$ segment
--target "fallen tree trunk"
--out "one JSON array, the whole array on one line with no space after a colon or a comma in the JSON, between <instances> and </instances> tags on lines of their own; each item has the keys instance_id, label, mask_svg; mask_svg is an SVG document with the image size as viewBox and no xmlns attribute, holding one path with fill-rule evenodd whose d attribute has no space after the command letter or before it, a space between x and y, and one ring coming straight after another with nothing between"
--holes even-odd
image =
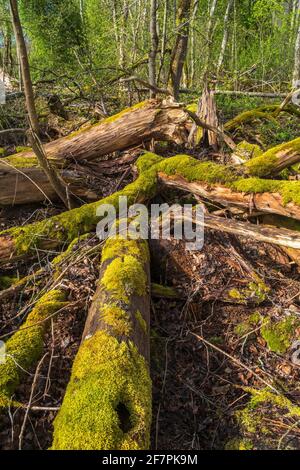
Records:
<instances>
[{"instance_id":1,"label":"fallen tree trunk","mask_svg":"<svg viewBox=\"0 0 300 470\"><path fill-rule=\"evenodd\" d=\"M50 202L56 199L57 195L44 171L38 165L37 159L33 158L25 159L21 158L18 155L0 159L0 206L11 206L21 204L41 202L46 201ZM100 188L98 191L93 182L96 176L98 179L103 174L113 174L118 172L123 165L128 165L134 161L137 157L129 154L112 160L96 162L89 162L83 165L70 163L67 168L58 169L60 176L67 186L69 193L74 195L86 201L94 201L99 199L102 193Z\"/></svg>"},{"instance_id":2,"label":"fallen tree trunk","mask_svg":"<svg viewBox=\"0 0 300 470\"><path fill-rule=\"evenodd\" d=\"M267 213L272 213L300 220L300 207L298 203L290 202L286 203L284 195L281 192L281 188L288 190L288 184L291 182L282 182L282 187L280 184L272 186L272 183L278 183L271 180L260 180L256 181L251 179L243 179L232 185L233 189L224 185L217 184L211 185L204 181L189 181L181 175L167 175L163 172L159 172L159 179L162 184L169 187L174 187L195 194L199 195L209 200L219 203L224 206L233 206L242 208L247 210L251 213L252 209ZM259 181L266 182L265 193L262 185L260 193L255 186ZM300 186L293 188L300 191Z\"/></svg>"},{"instance_id":3,"label":"fallen tree trunk","mask_svg":"<svg viewBox=\"0 0 300 470\"><path fill-rule=\"evenodd\" d=\"M148 246L145 240L125 240L119 238L108 240L103 248L99 283L87 319L81 344L73 365L71 378L60 410L54 422L53 450L137 450L148 449L150 444L151 406L151 381L149 373L150 290L150 275Z\"/></svg>"},{"instance_id":4,"label":"fallen tree trunk","mask_svg":"<svg viewBox=\"0 0 300 470\"><path fill-rule=\"evenodd\" d=\"M232 132L241 126L250 123L254 120L259 119L263 119L270 120L277 123L276 118L276 113L281 112L285 112L293 116L300 117L300 111L296 105L290 104L286 105L284 108L280 109L280 104L278 105L267 105L263 106L247 111L245 111L225 123L224 128L226 132Z\"/></svg>"},{"instance_id":5,"label":"fallen tree trunk","mask_svg":"<svg viewBox=\"0 0 300 470\"><path fill-rule=\"evenodd\" d=\"M270 149L261 155L251 159L245 163L245 167L251 176L264 177L275 175L279 173L284 169L297 163L300 161L300 137L291 141L281 144Z\"/></svg>"},{"instance_id":6,"label":"fallen tree trunk","mask_svg":"<svg viewBox=\"0 0 300 470\"><path fill-rule=\"evenodd\" d=\"M300 181L278 181L255 178L244 178L233 168L211 162L201 162L187 155L180 155L165 159L151 153L147 153L138 159L137 166L140 175L135 182L130 184L123 189L100 201L83 206L50 218L44 221L0 232L0 264L26 257L36 256L39 249L45 250L57 247L65 243L71 243L73 239L82 234L93 231L101 218L96 211L101 205L112 204L118 212L119 206L119 196L126 196L128 205L149 200L159 191L158 183L169 187L173 187L196 194L226 206L242 207L250 212L256 210L266 213L272 213L300 220Z\"/></svg>"},{"instance_id":7,"label":"fallen tree trunk","mask_svg":"<svg viewBox=\"0 0 300 470\"><path fill-rule=\"evenodd\" d=\"M5 362L0 365L0 407L8 406L12 396L20 382L21 378L28 369L32 367L40 358L42 354L44 338L47 330L48 319L67 305L67 292L59 288L51 290L42 296L28 316L25 322L18 331L14 333L6 343L6 351L7 357Z\"/></svg>"}]
</instances>

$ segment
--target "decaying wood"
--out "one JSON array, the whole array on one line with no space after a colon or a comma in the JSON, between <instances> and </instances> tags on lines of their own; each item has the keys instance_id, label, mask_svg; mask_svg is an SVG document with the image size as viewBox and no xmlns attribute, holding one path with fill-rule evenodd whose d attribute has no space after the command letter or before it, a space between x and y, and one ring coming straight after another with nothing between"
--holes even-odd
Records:
<instances>
[{"instance_id":1,"label":"decaying wood","mask_svg":"<svg viewBox=\"0 0 300 470\"><path fill-rule=\"evenodd\" d=\"M219 129L219 124L215 99L214 92L205 86L204 90L200 99L199 106L197 114L198 114L199 118L207 124L215 128L215 129ZM220 144L220 140L219 133L204 129L203 132L203 138L205 142L207 141L208 145L212 147L214 151L218 151Z\"/></svg>"},{"instance_id":2,"label":"decaying wood","mask_svg":"<svg viewBox=\"0 0 300 470\"><path fill-rule=\"evenodd\" d=\"M275 228L244 222L240 222L233 219L226 219L218 216L205 214L203 224L199 221L193 220L194 223L215 230L248 238L251 238L257 241L268 243L276 245L300 250L300 232L289 230L282 228Z\"/></svg>"},{"instance_id":3,"label":"decaying wood","mask_svg":"<svg viewBox=\"0 0 300 470\"><path fill-rule=\"evenodd\" d=\"M139 145L152 140L168 140L179 144L187 141L190 124L188 116L179 104L174 103L151 100L127 110L97 125L92 126L74 134L49 143L44 146L44 150L52 165L60 170L60 175L68 186L69 192L88 200L97 198L94 192L87 188L78 164L94 160L100 156L112 153L118 150ZM53 200L56 194L42 170L34 163L35 155L33 151L26 151L1 160L0 165L0 178L5 184L0 183L0 205L9 205L43 201L46 199Z\"/></svg>"},{"instance_id":4,"label":"decaying wood","mask_svg":"<svg viewBox=\"0 0 300 470\"><path fill-rule=\"evenodd\" d=\"M161 140L173 141L177 143L184 143L186 139L186 130L187 118L186 114L178 104L169 102L154 100L150 100L126 110L98 124L93 125L73 134L56 140L45 145L45 151L47 154L48 158L55 160L58 164L64 165L66 160L73 161L90 161L107 154L141 144L152 139ZM31 150L17 154L23 158L35 157Z\"/></svg>"},{"instance_id":5,"label":"decaying wood","mask_svg":"<svg viewBox=\"0 0 300 470\"><path fill-rule=\"evenodd\" d=\"M57 171L48 158L38 137L32 129L29 137L31 142L32 148L36 156L40 166L42 168L48 179L50 184L57 195L61 200L64 204L67 209L71 209L77 206L72 195L70 195L68 187L64 182Z\"/></svg>"}]
</instances>

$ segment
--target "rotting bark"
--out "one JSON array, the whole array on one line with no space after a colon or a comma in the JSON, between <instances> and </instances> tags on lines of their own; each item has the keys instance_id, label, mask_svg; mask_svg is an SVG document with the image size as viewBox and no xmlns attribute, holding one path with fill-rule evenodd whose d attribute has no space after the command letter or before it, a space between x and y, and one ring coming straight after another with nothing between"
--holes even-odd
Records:
<instances>
[{"instance_id":1,"label":"rotting bark","mask_svg":"<svg viewBox=\"0 0 300 470\"><path fill-rule=\"evenodd\" d=\"M105 155L150 141L153 139L172 141L179 144L186 142L186 135L187 115L179 104L164 101L154 100L150 100L138 104L104 120L98 124L92 125L83 129L49 143L45 145L45 151L49 159L54 160L58 166L65 166L66 160L71 161L90 161ZM35 156L31 150L17 154L19 158L31 158Z\"/></svg>"},{"instance_id":2,"label":"rotting bark","mask_svg":"<svg viewBox=\"0 0 300 470\"><path fill-rule=\"evenodd\" d=\"M150 293L150 277L148 242L141 240L127 240L119 238L108 239L103 249L99 283L88 315L81 344L73 365L71 378L60 410L54 422L53 450L137 450L148 449L150 444L151 406L151 383L149 367Z\"/></svg>"},{"instance_id":3,"label":"rotting bark","mask_svg":"<svg viewBox=\"0 0 300 470\"><path fill-rule=\"evenodd\" d=\"M105 120L101 123L84 129L68 136L49 143L44 146L44 150L53 168L58 169L61 177L68 186L69 192L86 200L94 200L100 196L86 186L86 172L83 168L87 161L91 161L103 155L107 154L136 145L140 145L153 139L158 140L166 140L181 144L187 141L189 129L191 125L188 115L178 104L152 100L137 105ZM0 160L0 180L5 178L5 184L0 184L0 205L9 205L29 203L55 199L56 192L39 166L33 151L25 151Z\"/></svg>"},{"instance_id":4,"label":"rotting bark","mask_svg":"<svg viewBox=\"0 0 300 470\"><path fill-rule=\"evenodd\" d=\"M122 190L94 203L88 204L37 223L10 229L0 233L0 264L14 261L25 257L36 256L38 249L48 249L57 247L65 243L69 243L79 235L93 231L101 218L97 213L98 207L105 204L111 204L118 210L120 196L126 196L128 200L128 205L139 202L143 203L151 199L159 190L158 183L196 194L226 206L233 206L240 207L249 211L257 211L282 215L300 220L300 181L284 181L255 178L247 178L233 167L224 166L211 162L201 162L187 155L180 155L165 159L149 152L139 158L136 165L140 175L137 179Z\"/></svg>"}]
</instances>

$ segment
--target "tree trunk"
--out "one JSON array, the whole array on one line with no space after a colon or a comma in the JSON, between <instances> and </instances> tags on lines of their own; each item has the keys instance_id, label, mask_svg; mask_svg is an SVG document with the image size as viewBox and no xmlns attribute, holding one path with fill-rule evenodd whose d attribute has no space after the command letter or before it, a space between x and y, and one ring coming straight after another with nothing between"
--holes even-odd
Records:
<instances>
[{"instance_id":1,"label":"tree trunk","mask_svg":"<svg viewBox=\"0 0 300 470\"><path fill-rule=\"evenodd\" d=\"M19 57L21 68L24 87L25 96L27 109L28 114L31 125L35 133L39 135L40 130L38 120L35 104L29 64L26 45L23 33L18 10L18 5L17 0L10 0L10 4L13 23L17 47L19 53Z\"/></svg>"},{"instance_id":2,"label":"tree trunk","mask_svg":"<svg viewBox=\"0 0 300 470\"><path fill-rule=\"evenodd\" d=\"M181 155L165 159L151 153L147 153L137 160L137 168L141 172L136 181L108 197L94 203L88 204L70 211L30 225L9 229L0 233L0 264L11 262L15 260L37 255L37 250L55 248L66 242L69 243L79 235L93 231L103 216L97 215L101 205L109 204L113 205L118 213L120 196L127 196L129 206L134 203L147 201L159 191L158 182L167 187L174 187L219 203L225 206L242 207L250 212L257 211L285 216L300 220L300 181L278 181L255 178L243 178L239 165L238 169L209 162L200 162L188 155Z\"/></svg>"},{"instance_id":3,"label":"tree trunk","mask_svg":"<svg viewBox=\"0 0 300 470\"><path fill-rule=\"evenodd\" d=\"M188 44L189 31L190 27L189 22L191 10L191 0L180 0L178 7L177 16L177 34L175 44L172 53L170 65L170 72L171 84L173 95L176 101L180 100L179 99L179 92L183 69L184 63L186 59Z\"/></svg>"},{"instance_id":4,"label":"tree trunk","mask_svg":"<svg viewBox=\"0 0 300 470\"><path fill-rule=\"evenodd\" d=\"M157 0L151 0L150 19L150 27L151 47L149 55L149 84L155 87L157 86L156 77L156 60L158 45L159 40L157 30ZM154 90L150 90L150 98L155 98L156 94Z\"/></svg>"},{"instance_id":5,"label":"tree trunk","mask_svg":"<svg viewBox=\"0 0 300 470\"><path fill-rule=\"evenodd\" d=\"M294 62L293 81L293 87L298 88L299 88L300 84L300 22L298 18L298 27L296 39L295 48L295 58Z\"/></svg>"},{"instance_id":6,"label":"tree trunk","mask_svg":"<svg viewBox=\"0 0 300 470\"><path fill-rule=\"evenodd\" d=\"M97 125L91 126L81 131L49 143L44 146L45 152L52 165L61 170L60 174L69 187L70 192L91 201L96 198L95 192L90 190L84 180L87 171L79 165L104 155L136 145L141 145L152 140L166 140L180 144L187 141L190 123L187 115L182 108L174 104L163 104L158 101L150 101L124 111L117 115L108 119ZM44 173L38 166L34 152L27 151L6 158L2 158L0 162L0 205L8 205L43 201L47 199L55 199L55 194ZM96 165L96 170L100 169Z\"/></svg>"},{"instance_id":7,"label":"tree trunk","mask_svg":"<svg viewBox=\"0 0 300 470\"><path fill-rule=\"evenodd\" d=\"M224 27L223 36L220 53L218 61L217 69L218 75L220 71L224 61L224 58L227 45L228 41L229 31L228 25L229 27L229 17L233 4L233 0L228 0L228 2L224 18Z\"/></svg>"},{"instance_id":8,"label":"tree trunk","mask_svg":"<svg viewBox=\"0 0 300 470\"><path fill-rule=\"evenodd\" d=\"M49 143L44 146L45 151L49 159L55 160L60 165L64 165L66 161L70 162L74 161L90 161L105 155L150 141L153 139L160 140L174 141L178 143L184 143L187 122L188 118L180 106L176 104L152 100L144 102L122 111L118 114L108 118L98 124L90 126ZM33 151L26 151L18 154L18 157L26 159L34 156Z\"/></svg>"},{"instance_id":9,"label":"tree trunk","mask_svg":"<svg viewBox=\"0 0 300 470\"><path fill-rule=\"evenodd\" d=\"M87 319L81 344L73 365L71 377L61 408L54 422L54 437L52 449L57 450L139 450L148 449L150 444L151 404L151 383L149 368L150 296L150 276L148 244L141 240L126 240L118 239L108 239L103 249L99 283Z\"/></svg>"}]
</instances>

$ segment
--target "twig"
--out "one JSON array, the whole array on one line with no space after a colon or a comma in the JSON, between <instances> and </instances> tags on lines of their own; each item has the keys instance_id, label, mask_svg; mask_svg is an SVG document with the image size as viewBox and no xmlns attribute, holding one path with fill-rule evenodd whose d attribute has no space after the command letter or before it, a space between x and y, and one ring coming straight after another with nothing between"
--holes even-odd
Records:
<instances>
[{"instance_id":1,"label":"twig","mask_svg":"<svg viewBox=\"0 0 300 470\"><path fill-rule=\"evenodd\" d=\"M34 152L36 156L41 167L47 176L50 183L53 188L58 196L62 201L65 205L67 209L71 209L76 207L76 203L69 195L67 186L51 164L44 150L40 140L37 134L36 134L31 127L31 131L29 134L29 138Z\"/></svg>"},{"instance_id":2,"label":"twig","mask_svg":"<svg viewBox=\"0 0 300 470\"><path fill-rule=\"evenodd\" d=\"M191 333L191 334L201 341L230 359L230 360L246 370L256 377L259 380L272 390L279 395L279 394L278 390L262 378L254 371L250 368L241 362L241 361L227 353L215 345L211 343L202 337L192 332Z\"/></svg>"}]
</instances>

